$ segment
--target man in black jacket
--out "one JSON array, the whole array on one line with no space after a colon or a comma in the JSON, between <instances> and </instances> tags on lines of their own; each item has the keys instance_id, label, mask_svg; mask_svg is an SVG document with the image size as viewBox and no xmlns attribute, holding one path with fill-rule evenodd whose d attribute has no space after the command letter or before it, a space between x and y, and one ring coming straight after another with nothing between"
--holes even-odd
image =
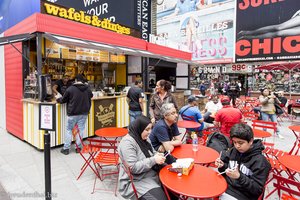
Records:
<instances>
[{"instance_id":1,"label":"man in black jacket","mask_svg":"<svg viewBox=\"0 0 300 200\"><path fill-rule=\"evenodd\" d=\"M76 124L77 124L81 138L82 138L87 118L91 105L91 99L93 95L88 85L84 84L85 80L81 74L78 74L75 79L75 83L67 89L65 93L62 98L57 99L57 102L62 104L67 102L67 116L68 114L66 133L65 135L64 146L60 152L68 156L72 140L72 130ZM79 137L77 135L76 139L76 143L79 148L76 149L77 154L81 149L81 142Z\"/></svg>"},{"instance_id":2,"label":"man in black jacket","mask_svg":"<svg viewBox=\"0 0 300 200\"><path fill-rule=\"evenodd\" d=\"M218 168L219 172L224 172L224 176L228 184L228 188L224 194L220 196L220 200L241 200L257 200L262 193L271 168L270 164L266 159L262 153L264 147L261 140L253 140L253 132L251 127L246 124L235 124L230 131L230 137L232 140L234 147L227 151L228 152L223 152L221 158L218 158L215 163Z\"/></svg>"}]
</instances>

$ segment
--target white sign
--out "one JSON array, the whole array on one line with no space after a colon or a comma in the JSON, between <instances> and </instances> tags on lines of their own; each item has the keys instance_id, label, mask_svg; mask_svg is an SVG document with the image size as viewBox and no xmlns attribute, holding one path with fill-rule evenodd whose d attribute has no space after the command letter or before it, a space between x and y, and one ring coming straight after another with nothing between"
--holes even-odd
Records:
<instances>
[{"instance_id":1,"label":"white sign","mask_svg":"<svg viewBox=\"0 0 300 200\"><path fill-rule=\"evenodd\" d=\"M52 130L53 128L53 106L51 105L41 105L40 108L40 129L45 129Z\"/></svg>"}]
</instances>

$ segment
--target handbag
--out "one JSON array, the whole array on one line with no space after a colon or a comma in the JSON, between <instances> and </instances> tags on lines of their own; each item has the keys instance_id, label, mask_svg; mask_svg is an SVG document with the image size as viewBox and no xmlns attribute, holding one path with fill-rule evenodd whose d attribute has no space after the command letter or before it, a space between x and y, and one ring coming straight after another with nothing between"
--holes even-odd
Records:
<instances>
[{"instance_id":1,"label":"handbag","mask_svg":"<svg viewBox=\"0 0 300 200\"><path fill-rule=\"evenodd\" d=\"M274 103L275 109L275 113L278 115L280 115L284 113L283 109L279 106L281 105L275 104Z\"/></svg>"}]
</instances>

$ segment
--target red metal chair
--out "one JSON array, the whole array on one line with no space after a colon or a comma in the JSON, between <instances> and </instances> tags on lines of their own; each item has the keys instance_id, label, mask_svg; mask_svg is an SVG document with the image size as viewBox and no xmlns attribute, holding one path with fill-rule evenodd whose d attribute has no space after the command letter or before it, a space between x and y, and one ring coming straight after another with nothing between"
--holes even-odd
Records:
<instances>
[{"instance_id":1,"label":"red metal chair","mask_svg":"<svg viewBox=\"0 0 300 200\"><path fill-rule=\"evenodd\" d=\"M134 195L136 198L137 199L138 199L138 195L137 191L133 182L133 177L132 175L130 166L125 162L127 161L124 161L120 156L121 161L121 165L125 172L128 176L130 180L131 185L134 193Z\"/></svg>"},{"instance_id":2,"label":"red metal chair","mask_svg":"<svg viewBox=\"0 0 300 200\"><path fill-rule=\"evenodd\" d=\"M109 175L119 174L119 156L117 150L117 145L118 141L112 140L97 140L96 144L92 144L92 147L100 148L100 150L96 156L94 160L95 165L97 165L97 171L99 175L95 177L94 185L92 194L93 192L94 194L97 177L98 178L99 177L101 181L103 181L105 176L111 176ZM106 170L103 168L111 166L115 166L117 170L111 170L110 168L109 172L105 173ZM118 179L117 181L116 181L115 192L114 192L116 197Z\"/></svg>"},{"instance_id":3,"label":"red metal chair","mask_svg":"<svg viewBox=\"0 0 300 200\"><path fill-rule=\"evenodd\" d=\"M290 196L286 194L282 194L281 199L282 200L296 200L298 199L292 196Z\"/></svg>"},{"instance_id":4,"label":"red metal chair","mask_svg":"<svg viewBox=\"0 0 300 200\"><path fill-rule=\"evenodd\" d=\"M215 127L209 127L203 130L202 131L202 140L204 141L203 144L204 145L206 145L206 142L209 135L215 132L219 132L219 130L220 132L219 127L213 126Z\"/></svg>"},{"instance_id":5,"label":"red metal chair","mask_svg":"<svg viewBox=\"0 0 300 200\"><path fill-rule=\"evenodd\" d=\"M299 187L300 189L300 183L297 181L291 180L281 176L275 174L273 175L276 182L273 184L275 188L277 188L279 198L282 190L286 192L294 198L293 195L297 196L296 200L300 198L300 192Z\"/></svg>"},{"instance_id":6,"label":"red metal chair","mask_svg":"<svg viewBox=\"0 0 300 200\"><path fill-rule=\"evenodd\" d=\"M99 173L97 171L95 163L93 162L96 154L100 151L100 148L96 147L91 145L92 142L98 142L96 141L98 140L89 138L86 140L90 143L85 144L80 136L77 124L76 124L72 130L73 140L77 141L74 139L78 136L80 140L82 145L82 149L78 152L81 157L83 158L84 162L84 164L82 165L80 173L76 180L78 180L88 167L95 173L95 175L99 177ZM75 141L76 149L80 149L80 148L76 142Z\"/></svg>"},{"instance_id":7,"label":"red metal chair","mask_svg":"<svg viewBox=\"0 0 300 200\"><path fill-rule=\"evenodd\" d=\"M274 145L275 141L275 136L277 129L277 124L278 123L274 122L259 120L254 120L253 119L252 124L253 129L257 129L270 130L273 132L273 143L269 143L265 142L264 143L265 146L269 146L273 148L275 144Z\"/></svg>"},{"instance_id":8,"label":"red metal chair","mask_svg":"<svg viewBox=\"0 0 300 200\"><path fill-rule=\"evenodd\" d=\"M250 121L257 120L259 116L260 115L254 112L245 112L243 113L242 113L244 120L249 120Z\"/></svg>"}]
</instances>

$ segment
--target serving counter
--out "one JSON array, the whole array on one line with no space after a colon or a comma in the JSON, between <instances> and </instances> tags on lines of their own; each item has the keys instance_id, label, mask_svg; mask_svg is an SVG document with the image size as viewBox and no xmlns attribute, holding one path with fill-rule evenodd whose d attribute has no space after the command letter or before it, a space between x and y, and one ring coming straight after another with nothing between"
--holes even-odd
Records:
<instances>
[{"instance_id":1,"label":"serving counter","mask_svg":"<svg viewBox=\"0 0 300 200\"><path fill-rule=\"evenodd\" d=\"M44 138L45 130L39 130L39 106L41 103L46 104L50 104L54 105L55 109L55 131L49 131L51 138L51 147L55 147L64 143L64 137L66 130L67 117L66 108L67 104L61 104L54 102L40 102L30 99L23 99L23 124L24 124L23 128L24 140L39 149L44 149ZM129 125L128 105L126 101L126 95L121 95L119 96L111 96L97 97L92 99L90 112L88 118L86 125L86 130L84 134L83 133L83 138L94 136L95 130L104 127L125 127ZM144 114L147 115L147 99L145 99L143 104L144 106Z\"/></svg>"}]
</instances>

